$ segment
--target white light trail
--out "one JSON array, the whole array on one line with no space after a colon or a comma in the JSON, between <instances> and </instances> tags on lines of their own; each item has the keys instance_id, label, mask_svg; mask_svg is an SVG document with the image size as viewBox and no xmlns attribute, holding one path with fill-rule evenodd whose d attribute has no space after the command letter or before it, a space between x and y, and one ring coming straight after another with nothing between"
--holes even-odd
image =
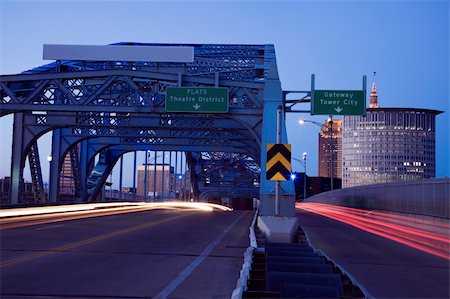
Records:
<instances>
[{"instance_id":1,"label":"white light trail","mask_svg":"<svg viewBox=\"0 0 450 299\"><path fill-rule=\"evenodd\" d=\"M135 209L144 208L167 209L190 209L206 211L220 210L223 211L231 211L232 209L218 204L195 202L184 202L172 201L170 202L126 202L104 203L95 203L71 205L52 206L44 207L36 207L22 208L6 209L0 210L0 218L15 217L48 214L73 212L92 211L94 210L99 211L106 209L130 209L137 208Z\"/></svg>"}]
</instances>

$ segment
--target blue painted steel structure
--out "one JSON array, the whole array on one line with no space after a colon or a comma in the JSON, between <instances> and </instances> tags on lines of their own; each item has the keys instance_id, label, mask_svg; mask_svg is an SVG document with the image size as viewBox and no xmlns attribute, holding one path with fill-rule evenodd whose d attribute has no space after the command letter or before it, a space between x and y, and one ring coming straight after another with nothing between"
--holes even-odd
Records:
<instances>
[{"instance_id":1,"label":"blue painted steel structure","mask_svg":"<svg viewBox=\"0 0 450 299\"><path fill-rule=\"evenodd\" d=\"M19 203L25 159L29 155L36 201L44 201L37 145L36 140L45 133L53 131L49 200L54 203L58 198L58 182L64 156L70 155L73 167L73 176L77 178L76 193L80 200L95 200L114 165L124 153L135 150L182 151L186 153L195 197L205 200L217 197L246 198L259 197L262 201L262 215L273 215L274 183L265 179L265 151L265 143L274 143L276 132L276 107L283 104L283 94L277 71L274 46L268 45L170 44L170 46L194 46L194 63L165 63L122 61L58 61L15 75L0 75L0 117L14 112L14 126L11 171L11 189L10 204ZM166 87L185 86L225 87L229 89L229 112L225 114L166 113L164 105ZM294 215L294 190L291 182L283 182L281 215ZM119 43L115 46L164 45L168 44ZM286 132L283 120L284 142L286 141ZM96 156L97 164L93 164Z\"/></svg>"}]
</instances>

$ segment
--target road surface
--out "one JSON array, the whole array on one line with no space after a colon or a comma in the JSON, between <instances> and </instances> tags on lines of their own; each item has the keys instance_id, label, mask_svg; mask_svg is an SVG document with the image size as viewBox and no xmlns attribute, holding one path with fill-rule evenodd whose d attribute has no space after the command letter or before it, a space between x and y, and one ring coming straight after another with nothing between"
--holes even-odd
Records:
<instances>
[{"instance_id":1,"label":"road surface","mask_svg":"<svg viewBox=\"0 0 450 299\"><path fill-rule=\"evenodd\" d=\"M375 298L450 298L449 289L449 275L450 271L448 259L442 258L367 232L344 223L319 215L301 210L297 210L299 223L306 233L313 247L321 250L330 258L345 269Z\"/></svg>"},{"instance_id":2,"label":"road surface","mask_svg":"<svg viewBox=\"0 0 450 299\"><path fill-rule=\"evenodd\" d=\"M47 298L67 297L84 298L229 298L236 284L243 261L243 254L249 243L248 230L253 215L251 211L211 212L184 210L151 210L63 221L55 221L20 227L9 226L1 230L0 298L36 298L40 296Z\"/></svg>"}]
</instances>

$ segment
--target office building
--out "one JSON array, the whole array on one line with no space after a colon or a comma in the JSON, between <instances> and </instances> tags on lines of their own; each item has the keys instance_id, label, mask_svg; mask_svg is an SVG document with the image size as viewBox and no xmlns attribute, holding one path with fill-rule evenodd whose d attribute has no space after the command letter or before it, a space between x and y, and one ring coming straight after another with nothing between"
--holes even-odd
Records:
<instances>
[{"instance_id":1,"label":"office building","mask_svg":"<svg viewBox=\"0 0 450 299\"><path fill-rule=\"evenodd\" d=\"M343 175L342 180L343 188L363 185L430 178L435 177L435 117L443 111L426 109L406 108L379 108L378 103L378 96L375 84L373 84L370 99L370 108L366 110L366 116L344 116L342 150Z\"/></svg>"},{"instance_id":2,"label":"office building","mask_svg":"<svg viewBox=\"0 0 450 299\"><path fill-rule=\"evenodd\" d=\"M336 120L327 120L323 125L320 131L319 136L319 162L318 160L319 177L325 177L342 178L342 122L341 118Z\"/></svg>"},{"instance_id":3,"label":"office building","mask_svg":"<svg viewBox=\"0 0 450 299\"><path fill-rule=\"evenodd\" d=\"M174 178L174 168L167 164L148 164L147 167L147 174L145 177L145 165L139 165L137 171L137 195L143 197L146 189L147 195L148 198L156 198L167 197L169 193L173 190Z\"/></svg>"}]
</instances>

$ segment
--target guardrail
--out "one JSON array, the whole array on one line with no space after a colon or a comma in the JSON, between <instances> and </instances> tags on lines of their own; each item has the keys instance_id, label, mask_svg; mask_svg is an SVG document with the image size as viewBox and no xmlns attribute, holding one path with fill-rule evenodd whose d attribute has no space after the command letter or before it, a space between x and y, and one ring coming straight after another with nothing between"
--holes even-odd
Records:
<instances>
[{"instance_id":1,"label":"guardrail","mask_svg":"<svg viewBox=\"0 0 450 299\"><path fill-rule=\"evenodd\" d=\"M375 298L364 286L359 283L355 277L342 266L338 263L332 259L321 250L315 248L310 241L310 237L309 239L307 232L303 232L308 243L312 248L322 256L324 257L329 261L331 261L334 265L336 267L340 270L343 275L346 275L353 285L359 288L360 291L364 294L364 298L367 299L371 299Z\"/></svg>"},{"instance_id":2,"label":"guardrail","mask_svg":"<svg viewBox=\"0 0 450 299\"><path fill-rule=\"evenodd\" d=\"M326 192L307 198L305 202L317 202L370 210L382 210L448 219L450 218L450 178L443 178L441 179L430 179L414 181L379 184L340 189Z\"/></svg>"}]
</instances>

